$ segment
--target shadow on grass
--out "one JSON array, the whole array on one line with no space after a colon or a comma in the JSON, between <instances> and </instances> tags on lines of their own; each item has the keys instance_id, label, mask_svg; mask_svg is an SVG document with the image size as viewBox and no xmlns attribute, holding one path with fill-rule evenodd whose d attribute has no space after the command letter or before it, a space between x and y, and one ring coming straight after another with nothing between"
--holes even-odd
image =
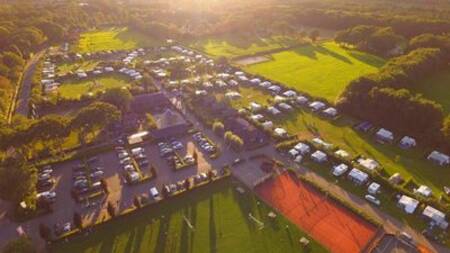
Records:
<instances>
[{"instance_id":1,"label":"shadow on grass","mask_svg":"<svg viewBox=\"0 0 450 253\"><path fill-rule=\"evenodd\" d=\"M165 217L160 219L160 223L159 232L157 240L154 251L152 252L165 252L168 233L169 228L170 224L170 217L171 217L170 213L167 213Z\"/></svg>"},{"instance_id":2,"label":"shadow on grass","mask_svg":"<svg viewBox=\"0 0 450 253\"><path fill-rule=\"evenodd\" d=\"M330 56L348 64L353 64L348 58L325 47L321 45L306 45L308 46L303 46L293 50L296 53L300 55L305 56L311 59L315 60L319 59L317 57L317 53Z\"/></svg>"},{"instance_id":3,"label":"shadow on grass","mask_svg":"<svg viewBox=\"0 0 450 253\"><path fill-rule=\"evenodd\" d=\"M209 209L210 213L209 225L210 243L210 252L212 253L216 253L217 251L217 236L215 220L214 205L214 199L212 198L210 198L210 205Z\"/></svg>"},{"instance_id":4,"label":"shadow on grass","mask_svg":"<svg viewBox=\"0 0 450 253\"><path fill-rule=\"evenodd\" d=\"M350 55L359 61L360 61L368 65L379 68L383 66L385 64L385 60L382 59L382 58L372 55L361 52L350 50L348 51Z\"/></svg>"}]
</instances>

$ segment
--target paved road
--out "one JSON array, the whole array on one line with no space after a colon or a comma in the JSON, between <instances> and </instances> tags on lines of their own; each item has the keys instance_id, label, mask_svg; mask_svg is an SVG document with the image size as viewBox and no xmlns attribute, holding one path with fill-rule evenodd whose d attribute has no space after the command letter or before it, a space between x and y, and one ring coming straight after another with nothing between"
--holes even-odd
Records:
<instances>
[{"instance_id":1,"label":"paved road","mask_svg":"<svg viewBox=\"0 0 450 253\"><path fill-rule=\"evenodd\" d=\"M19 90L19 94L17 95L17 99L15 107L15 111L13 113L21 114L27 117L29 114L29 105L28 105L31 94L31 89L32 77L38 63L41 58L44 54L46 50L43 50L33 55L31 59L28 61L23 74L21 86Z\"/></svg>"}]
</instances>

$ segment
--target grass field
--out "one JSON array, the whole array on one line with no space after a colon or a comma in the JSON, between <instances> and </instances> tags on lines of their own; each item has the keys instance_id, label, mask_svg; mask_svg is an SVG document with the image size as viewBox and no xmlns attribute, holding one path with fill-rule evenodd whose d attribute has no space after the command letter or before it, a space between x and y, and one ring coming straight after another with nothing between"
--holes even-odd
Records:
<instances>
[{"instance_id":1,"label":"grass field","mask_svg":"<svg viewBox=\"0 0 450 253\"><path fill-rule=\"evenodd\" d=\"M294 45L297 42L292 38L281 36L276 36L269 38L261 38L254 35L249 36L237 35L228 35L215 38L201 40L191 43L191 47L204 52L213 57L218 57L223 56L229 58L240 56L255 54L255 53L282 48Z\"/></svg>"},{"instance_id":2,"label":"grass field","mask_svg":"<svg viewBox=\"0 0 450 253\"><path fill-rule=\"evenodd\" d=\"M172 200L154 208L147 208L129 216L104 225L88 237L79 237L68 243L59 243L52 252L79 253L114 252L118 253L133 252L155 252L159 253L172 252L196 252L237 253L246 252L250 253L297 252L304 252L298 241L304 234L280 215L273 220L266 215L272 210L259 201L250 193L240 194L232 186L229 179L209 186L205 189L189 193L185 196ZM326 252L326 250L311 239L310 252ZM259 229L255 222L248 218L249 213L264 223L264 229ZM190 228L184 217L190 222L194 228ZM285 229L288 224L290 229Z\"/></svg>"},{"instance_id":3,"label":"grass field","mask_svg":"<svg viewBox=\"0 0 450 253\"><path fill-rule=\"evenodd\" d=\"M104 76L96 78L92 78L87 80L75 80L71 82L66 82L61 85L58 90L61 96L67 98L78 98L84 94L86 94L90 92L95 94L95 93L100 91L117 87L127 87L131 84L129 80L123 76L115 74L108 76Z\"/></svg>"},{"instance_id":4,"label":"grass field","mask_svg":"<svg viewBox=\"0 0 450 253\"><path fill-rule=\"evenodd\" d=\"M243 67L251 73L259 74L268 78L282 83L299 91L305 92L315 97L321 97L333 103L350 81L364 74L375 72L383 65L385 61L378 57L365 53L353 50L349 50L342 48L337 44L333 42L326 42L318 45L309 45L300 47L294 50L285 51L271 55L272 60Z\"/></svg>"},{"instance_id":5,"label":"grass field","mask_svg":"<svg viewBox=\"0 0 450 253\"><path fill-rule=\"evenodd\" d=\"M64 63L60 65L57 66L57 74L62 75L64 75L70 72L75 72L78 70L90 71L94 69L100 62L98 61L89 60L89 61L78 62L70 63Z\"/></svg>"},{"instance_id":6,"label":"grass field","mask_svg":"<svg viewBox=\"0 0 450 253\"><path fill-rule=\"evenodd\" d=\"M99 30L87 32L80 35L80 38L77 44L73 46L72 51L80 53L84 53L101 51L106 50L128 50L143 47L153 46L158 44L158 41L150 37L138 32L132 31L127 28L111 28L109 29Z\"/></svg>"},{"instance_id":7,"label":"grass field","mask_svg":"<svg viewBox=\"0 0 450 253\"><path fill-rule=\"evenodd\" d=\"M433 100L442 105L445 113L450 113L450 69L437 74L436 74L425 79L420 81L418 85L412 90L416 92L423 94L423 96L431 100Z\"/></svg>"},{"instance_id":8,"label":"grass field","mask_svg":"<svg viewBox=\"0 0 450 253\"><path fill-rule=\"evenodd\" d=\"M398 171L406 180L412 177L416 183L427 185L432 188L434 193L442 193L444 186L448 186L450 179L450 173L448 173L448 168L437 166L425 159L425 153L420 150L403 150L396 146L392 145L384 145L377 143L371 136L355 131L351 126L354 124L348 119L343 118L335 122L331 122L318 117L315 115L305 111L294 113L290 116L284 119L275 120L275 122L282 126L291 134L297 134L302 139L310 139L315 136L319 136L328 142L345 150L354 156L361 154L376 160L383 166L390 175Z\"/></svg>"}]
</instances>

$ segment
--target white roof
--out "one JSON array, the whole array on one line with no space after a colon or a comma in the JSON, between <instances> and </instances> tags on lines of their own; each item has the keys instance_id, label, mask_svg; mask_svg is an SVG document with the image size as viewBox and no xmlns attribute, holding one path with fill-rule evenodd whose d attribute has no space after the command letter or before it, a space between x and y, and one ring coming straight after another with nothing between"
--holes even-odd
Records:
<instances>
[{"instance_id":1,"label":"white roof","mask_svg":"<svg viewBox=\"0 0 450 253\"><path fill-rule=\"evenodd\" d=\"M311 108L317 110L323 109L326 106L325 103L319 101L315 101L313 102L308 106Z\"/></svg>"},{"instance_id":2,"label":"white roof","mask_svg":"<svg viewBox=\"0 0 450 253\"><path fill-rule=\"evenodd\" d=\"M263 128L267 129L271 129L273 126L273 122L271 121L266 121L262 123Z\"/></svg>"},{"instance_id":3,"label":"white roof","mask_svg":"<svg viewBox=\"0 0 450 253\"><path fill-rule=\"evenodd\" d=\"M242 97L241 94L237 93L239 92L233 91L229 91L231 92L227 92L225 95L225 97L233 99Z\"/></svg>"},{"instance_id":4,"label":"white roof","mask_svg":"<svg viewBox=\"0 0 450 253\"><path fill-rule=\"evenodd\" d=\"M360 165L367 169L372 170L374 170L378 168L379 167L379 163L372 159L368 158L359 158L357 161Z\"/></svg>"},{"instance_id":5,"label":"white roof","mask_svg":"<svg viewBox=\"0 0 450 253\"><path fill-rule=\"evenodd\" d=\"M301 142L299 143L293 147L300 152L300 153L304 155L305 154L310 152L310 148L309 145L308 145L304 143Z\"/></svg>"},{"instance_id":6,"label":"white roof","mask_svg":"<svg viewBox=\"0 0 450 253\"><path fill-rule=\"evenodd\" d=\"M274 98L274 102L276 103L283 102L287 100L287 98L282 96L276 95Z\"/></svg>"},{"instance_id":7,"label":"white roof","mask_svg":"<svg viewBox=\"0 0 450 253\"><path fill-rule=\"evenodd\" d=\"M286 110L291 110L292 108L293 107L288 104L284 103L280 103L279 105L278 103L278 107L279 107Z\"/></svg>"},{"instance_id":8,"label":"white roof","mask_svg":"<svg viewBox=\"0 0 450 253\"><path fill-rule=\"evenodd\" d=\"M410 214L414 213L414 212L417 207L419 203L419 201L410 197L406 195L402 195L398 202L399 205L401 205L406 213Z\"/></svg>"},{"instance_id":9,"label":"white roof","mask_svg":"<svg viewBox=\"0 0 450 253\"><path fill-rule=\"evenodd\" d=\"M250 102L250 106L252 110L257 111L255 110L259 110L263 107L259 104L254 102Z\"/></svg>"},{"instance_id":10,"label":"white roof","mask_svg":"<svg viewBox=\"0 0 450 253\"><path fill-rule=\"evenodd\" d=\"M381 187L380 184L376 183L377 182L373 182L369 185L368 190L368 192L371 193L375 193L379 191Z\"/></svg>"},{"instance_id":11,"label":"white roof","mask_svg":"<svg viewBox=\"0 0 450 253\"><path fill-rule=\"evenodd\" d=\"M299 153L296 149L292 149L287 152L291 155L291 156L296 157L296 156L300 154Z\"/></svg>"},{"instance_id":12,"label":"white roof","mask_svg":"<svg viewBox=\"0 0 450 253\"><path fill-rule=\"evenodd\" d=\"M285 91L283 94L284 96L289 97L294 97L298 94L296 92L292 90L287 90L289 91Z\"/></svg>"},{"instance_id":13,"label":"white roof","mask_svg":"<svg viewBox=\"0 0 450 253\"><path fill-rule=\"evenodd\" d=\"M415 190L415 193L421 194L422 195L426 197L427 197L431 196L432 192L431 188L425 185L421 185L420 187L419 185L419 188Z\"/></svg>"},{"instance_id":14,"label":"white roof","mask_svg":"<svg viewBox=\"0 0 450 253\"><path fill-rule=\"evenodd\" d=\"M334 167L333 171L333 175L338 176L342 175L343 174L348 170L348 166L347 165L342 163L342 164L339 165Z\"/></svg>"},{"instance_id":15,"label":"white roof","mask_svg":"<svg viewBox=\"0 0 450 253\"><path fill-rule=\"evenodd\" d=\"M336 151L335 154L340 157L343 158L348 158L350 156L349 153L344 150L340 149Z\"/></svg>"},{"instance_id":16,"label":"white roof","mask_svg":"<svg viewBox=\"0 0 450 253\"><path fill-rule=\"evenodd\" d=\"M268 107L268 110L271 114L276 115L281 113L278 109L272 106Z\"/></svg>"},{"instance_id":17,"label":"white roof","mask_svg":"<svg viewBox=\"0 0 450 253\"><path fill-rule=\"evenodd\" d=\"M330 107L326 109L322 112L325 114L329 116L333 116L333 117L337 115L337 109L333 108L334 107Z\"/></svg>"},{"instance_id":18,"label":"white roof","mask_svg":"<svg viewBox=\"0 0 450 253\"><path fill-rule=\"evenodd\" d=\"M400 144L405 146L409 146L411 147L416 146L416 140L413 138L408 136L404 136L400 141Z\"/></svg>"},{"instance_id":19,"label":"white roof","mask_svg":"<svg viewBox=\"0 0 450 253\"><path fill-rule=\"evenodd\" d=\"M271 82L267 81L263 81L265 82L262 82L258 85L265 88L272 86L270 85L272 85Z\"/></svg>"},{"instance_id":20,"label":"white roof","mask_svg":"<svg viewBox=\"0 0 450 253\"><path fill-rule=\"evenodd\" d=\"M264 116L260 114L255 114L257 115L252 115L249 117L253 120L258 121L263 119L264 117Z\"/></svg>"},{"instance_id":21,"label":"white roof","mask_svg":"<svg viewBox=\"0 0 450 253\"><path fill-rule=\"evenodd\" d=\"M328 143L327 143L321 139L319 138L314 138L313 137L312 142L317 145L322 146L328 149L332 147L332 144Z\"/></svg>"},{"instance_id":22,"label":"white roof","mask_svg":"<svg viewBox=\"0 0 450 253\"><path fill-rule=\"evenodd\" d=\"M380 128L376 134L376 136L381 138L389 140L393 140L394 138L394 136L392 132L387 130L383 128L381 128L381 130Z\"/></svg>"},{"instance_id":23,"label":"white roof","mask_svg":"<svg viewBox=\"0 0 450 253\"><path fill-rule=\"evenodd\" d=\"M275 134L279 136L282 136L287 134L287 131L285 129L281 128L275 128L274 131Z\"/></svg>"},{"instance_id":24,"label":"white roof","mask_svg":"<svg viewBox=\"0 0 450 253\"><path fill-rule=\"evenodd\" d=\"M445 220L445 214L442 212L430 206L427 206L422 213L425 216L433 220L434 221L439 224L443 222L447 222Z\"/></svg>"},{"instance_id":25,"label":"white roof","mask_svg":"<svg viewBox=\"0 0 450 253\"><path fill-rule=\"evenodd\" d=\"M296 99L297 102L301 104L304 104L308 102L309 101L308 98L307 98L303 96L298 96Z\"/></svg>"},{"instance_id":26,"label":"white roof","mask_svg":"<svg viewBox=\"0 0 450 253\"><path fill-rule=\"evenodd\" d=\"M354 168L349 172L348 176L352 178L353 179L355 179L360 182L364 182L368 180L369 177L367 173L361 171L361 170Z\"/></svg>"},{"instance_id":27,"label":"white roof","mask_svg":"<svg viewBox=\"0 0 450 253\"><path fill-rule=\"evenodd\" d=\"M441 153L437 151L433 151L429 154L428 158L429 160L433 160L438 162L439 164L444 165L449 164L450 162L450 157L448 155Z\"/></svg>"},{"instance_id":28,"label":"white roof","mask_svg":"<svg viewBox=\"0 0 450 253\"><path fill-rule=\"evenodd\" d=\"M316 151L310 156L314 159L318 161L323 161L327 159L327 157L326 153L325 153L322 151L318 150Z\"/></svg>"},{"instance_id":29,"label":"white roof","mask_svg":"<svg viewBox=\"0 0 450 253\"><path fill-rule=\"evenodd\" d=\"M273 85L269 87L268 90L275 92L279 92L281 89L281 87L276 85Z\"/></svg>"},{"instance_id":30,"label":"white roof","mask_svg":"<svg viewBox=\"0 0 450 253\"><path fill-rule=\"evenodd\" d=\"M258 84L262 81L260 79L256 78L252 79L249 81L253 84Z\"/></svg>"}]
</instances>

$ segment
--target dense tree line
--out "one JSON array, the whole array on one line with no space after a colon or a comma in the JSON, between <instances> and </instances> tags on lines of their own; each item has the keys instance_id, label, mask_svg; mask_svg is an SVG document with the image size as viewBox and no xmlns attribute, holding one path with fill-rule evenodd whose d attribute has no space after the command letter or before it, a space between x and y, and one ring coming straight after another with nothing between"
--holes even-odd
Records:
<instances>
[{"instance_id":1,"label":"dense tree line","mask_svg":"<svg viewBox=\"0 0 450 253\"><path fill-rule=\"evenodd\" d=\"M374 53L379 55L386 56L394 55L402 53L401 47L401 43L405 40L403 37L396 34L391 27L379 27L375 26L359 25L360 26L353 27L337 33L335 40L336 42L350 44L355 45L358 49Z\"/></svg>"},{"instance_id":2,"label":"dense tree line","mask_svg":"<svg viewBox=\"0 0 450 253\"><path fill-rule=\"evenodd\" d=\"M75 38L79 31L95 26L106 24L113 24L125 21L120 18L126 16L116 5L103 1L98 1L90 2L88 6L82 6L75 2L27 1L29 2L14 2L10 4L0 4L0 89L0 115L5 114L8 108L16 84L19 79L24 67L25 60L29 58L30 54L35 52L47 45L57 43Z\"/></svg>"},{"instance_id":3,"label":"dense tree line","mask_svg":"<svg viewBox=\"0 0 450 253\"><path fill-rule=\"evenodd\" d=\"M450 62L450 33L441 35L438 35L427 33L426 34L422 34L411 39L409 42L408 46L408 50L414 50L420 48L438 48L442 51L447 62Z\"/></svg>"},{"instance_id":4,"label":"dense tree line","mask_svg":"<svg viewBox=\"0 0 450 253\"><path fill-rule=\"evenodd\" d=\"M441 142L444 117L442 107L438 104L413 93L407 90L417 84L418 80L439 70L447 67L447 61L442 50L435 48L418 48L405 55L391 59L386 65L382 67L378 73L363 76L351 82L340 97L337 103L339 109L350 114L360 118L365 119L382 126L402 133L414 136L420 139L424 142L436 144Z\"/></svg>"}]
</instances>

